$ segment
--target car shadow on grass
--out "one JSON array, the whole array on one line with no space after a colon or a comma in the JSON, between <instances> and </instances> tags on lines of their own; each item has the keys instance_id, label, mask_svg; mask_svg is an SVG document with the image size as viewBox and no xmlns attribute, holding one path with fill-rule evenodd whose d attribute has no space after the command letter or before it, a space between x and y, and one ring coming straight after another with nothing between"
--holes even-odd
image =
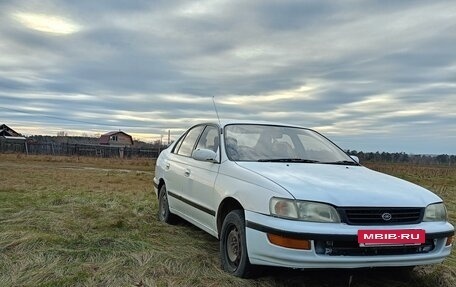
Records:
<instances>
[{"instance_id":1,"label":"car shadow on grass","mask_svg":"<svg viewBox=\"0 0 456 287\"><path fill-rule=\"evenodd\" d=\"M391 268L376 268L346 269L312 269L302 270L285 268L271 267L261 267L257 280L264 281L273 281L278 286L304 286L308 287L319 286L355 286L359 287L402 286L436 286L429 282L425 282L413 273L405 272Z\"/></svg>"}]
</instances>

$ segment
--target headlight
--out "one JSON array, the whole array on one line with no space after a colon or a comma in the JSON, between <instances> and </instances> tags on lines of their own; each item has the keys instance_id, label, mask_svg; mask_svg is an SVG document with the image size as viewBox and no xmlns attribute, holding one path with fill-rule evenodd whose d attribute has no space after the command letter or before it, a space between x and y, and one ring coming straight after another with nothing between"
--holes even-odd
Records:
<instances>
[{"instance_id":1,"label":"headlight","mask_svg":"<svg viewBox=\"0 0 456 287\"><path fill-rule=\"evenodd\" d=\"M425 210L423 221L446 221L447 219L447 214L445 205L442 203L435 203L437 204L432 204L427 206Z\"/></svg>"},{"instance_id":2,"label":"headlight","mask_svg":"<svg viewBox=\"0 0 456 287\"><path fill-rule=\"evenodd\" d=\"M270 213L273 215L280 217L297 219L298 218L298 214L296 204L294 200L278 198L273 197L270 201Z\"/></svg>"},{"instance_id":3,"label":"headlight","mask_svg":"<svg viewBox=\"0 0 456 287\"><path fill-rule=\"evenodd\" d=\"M330 205L321 203L304 201L297 201L288 199L276 198L272 198L270 201L270 213L278 217L297 219L302 221L321 222L340 223L340 218L335 208Z\"/></svg>"},{"instance_id":4,"label":"headlight","mask_svg":"<svg viewBox=\"0 0 456 287\"><path fill-rule=\"evenodd\" d=\"M298 201L298 205L299 217L300 219L305 221L320 222L325 222L338 223L340 222L340 218L335 208L327 204L312 202Z\"/></svg>"}]
</instances>

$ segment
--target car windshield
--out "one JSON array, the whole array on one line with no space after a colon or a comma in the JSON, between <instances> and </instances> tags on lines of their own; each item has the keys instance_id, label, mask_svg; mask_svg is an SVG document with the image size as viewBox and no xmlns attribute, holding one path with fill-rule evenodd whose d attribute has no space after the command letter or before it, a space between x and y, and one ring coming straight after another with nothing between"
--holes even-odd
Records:
<instances>
[{"instance_id":1,"label":"car windshield","mask_svg":"<svg viewBox=\"0 0 456 287\"><path fill-rule=\"evenodd\" d=\"M316 132L308 129L281 126L250 124L233 124L225 126L225 147L228 158L233 161L285 162L323 163L330 164L350 164L357 165L352 159L334 144Z\"/></svg>"}]
</instances>

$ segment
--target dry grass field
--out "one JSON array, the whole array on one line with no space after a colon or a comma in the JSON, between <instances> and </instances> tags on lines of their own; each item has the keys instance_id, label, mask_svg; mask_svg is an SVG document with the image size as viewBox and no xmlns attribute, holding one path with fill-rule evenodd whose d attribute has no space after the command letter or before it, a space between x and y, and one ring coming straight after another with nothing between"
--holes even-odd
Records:
<instances>
[{"instance_id":1,"label":"dry grass field","mask_svg":"<svg viewBox=\"0 0 456 287\"><path fill-rule=\"evenodd\" d=\"M218 254L218 240L184 222L173 227L156 221L157 202L152 191L153 162L146 160L127 160L9 155L0 154L0 286L348 286L351 280L351 286L456 286L456 255L454 254L441 265L418 267L412 274L411 278L405 279L390 270L319 270L301 271L275 268L264 269L259 278L247 280L231 277L220 270ZM371 168L415 182L434 191L446 200L452 223L456 222L456 168L382 164L371 164Z\"/></svg>"}]
</instances>

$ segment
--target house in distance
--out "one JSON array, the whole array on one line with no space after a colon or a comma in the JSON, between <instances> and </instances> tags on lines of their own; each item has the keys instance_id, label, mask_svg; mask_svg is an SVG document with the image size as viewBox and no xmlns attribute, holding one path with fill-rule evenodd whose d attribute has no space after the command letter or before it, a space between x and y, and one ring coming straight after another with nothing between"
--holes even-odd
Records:
<instances>
[{"instance_id":1,"label":"house in distance","mask_svg":"<svg viewBox=\"0 0 456 287\"><path fill-rule=\"evenodd\" d=\"M101 145L107 145L115 147L131 147L133 144L133 140L132 136L124 132L119 130L120 131L115 131L109 132L100 136L99 143Z\"/></svg>"},{"instance_id":2,"label":"house in distance","mask_svg":"<svg viewBox=\"0 0 456 287\"><path fill-rule=\"evenodd\" d=\"M5 124L1 124L0 127L0 152L4 152L4 150L12 150L16 152L25 151L27 155L28 153L28 148L26 138L19 133L15 131L11 128L9 127Z\"/></svg>"},{"instance_id":3,"label":"house in distance","mask_svg":"<svg viewBox=\"0 0 456 287\"><path fill-rule=\"evenodd\" d=\"M1 124L0 127L0 136L7 137L21 137L21 134L18 133L9 127L5 124Z\"/></svg>"}]
</instances>

